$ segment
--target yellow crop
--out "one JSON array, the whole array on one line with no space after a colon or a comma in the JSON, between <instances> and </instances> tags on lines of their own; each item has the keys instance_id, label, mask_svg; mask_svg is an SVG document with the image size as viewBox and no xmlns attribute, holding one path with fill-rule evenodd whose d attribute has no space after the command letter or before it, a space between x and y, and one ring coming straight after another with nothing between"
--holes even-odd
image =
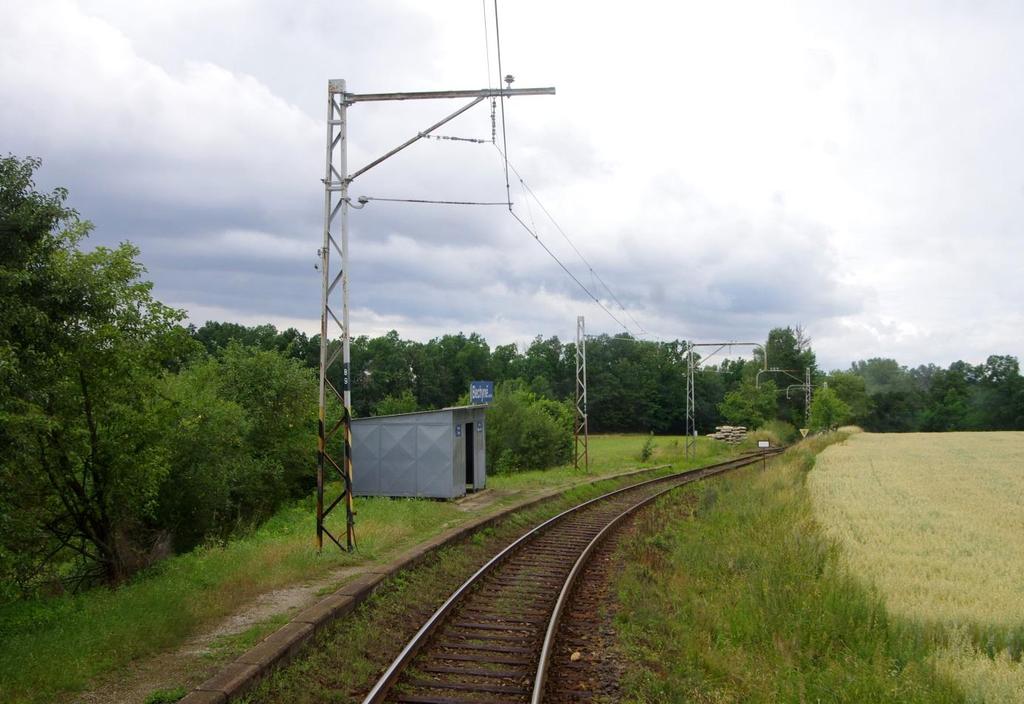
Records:
<instances>
[{"instance_id":1,"label":"yellow crop","mask_svg":"<svg viewBox=\"0 0 1024 704\"><path fill-rule=\"evenodd\" d=\"M1017 703L1024 702L1024 674L1021 663L1012 660L1006 651L1000 652L991 657L979 652L967 636L954 631L950 646L941 649L935 654L933 661L939 670L954 678L968 694L968 702L975 704Z\"/></svg>"},{"instance_id":2,"label":"yellow crop","mask_svg":"<svg viewBox=\"0 0 1024 704\"><path fill-rule=\"evenodd\" d=\"M1024 432L992 432L984 433L883 434L853 434L846 443L829 447L819 458L808 479L816 515L828 533L840 543L851 571L871 581L885 598L891 614L927 624L938 624L948 630L954 645L935 656L937 663L985 701L1014 701L1024 689L1024 667L1001 653L994 660L978 653L978 637L969 645L964 633L1006 632L1024 627Z\"/></svg>"}]
</instances>

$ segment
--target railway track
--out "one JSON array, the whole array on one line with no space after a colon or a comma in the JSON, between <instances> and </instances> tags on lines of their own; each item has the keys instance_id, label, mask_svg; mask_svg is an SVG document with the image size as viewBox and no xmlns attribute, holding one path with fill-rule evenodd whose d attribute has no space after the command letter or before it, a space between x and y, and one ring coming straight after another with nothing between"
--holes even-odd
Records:
<instances>
[{"instance_id":1,"label":"railway track","mask_svg":"<svg viewBox=\"0 0 1024 704\"><path fill-rule=\"evenodd\" d=\"M761 453L667 476L613 491L565 511L529 531L492 558L451 595L409 641L364 699L362 703L401 702L412 704L537 704L543 700L548 668L561 617L572 596L574 584L591 554L616 525L637 509L676 487L761 461Z\"/></svg>"}]
</instances>

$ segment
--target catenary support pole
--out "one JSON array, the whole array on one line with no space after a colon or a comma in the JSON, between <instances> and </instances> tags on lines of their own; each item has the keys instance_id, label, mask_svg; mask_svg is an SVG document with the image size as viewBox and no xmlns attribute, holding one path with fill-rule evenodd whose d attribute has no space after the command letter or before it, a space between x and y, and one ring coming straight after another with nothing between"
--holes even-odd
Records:
<instances>
[{"instance_id":1,"label":"catenary support pole","mask_svg":"<svg viewBox=\"0 0 1024 704\"><path fill-rule=\"evenodd\" d=\"M589 472L589 435L587 401L586 339L584 316L577 316L576 352L576 396L574 430L574 466L577 471L582 468L585 472Z\"/></svg>"},{"instance_id":2,"label":"catenary support pole","mask_svg":"<svg viewBox=\"0 0 1024 704\"><path fill-rule=\"evenodd\" d=\"M808 428L810 424L810 417L813 394L813 390L811 382L811 371L809 365L805 370L805 423Z\"/></svg>"},{"instance_id":3,"label":"catenary support pole","mask_svg":"<svg viewBox=\"0 0 1024 704\"><path fill-rule=\"evenodd\" d=\"M347 106L344 80L328 81L328 103L324 192L324 225L320 259L322 281L321 296L320 365L318 398L317 533L318 550L322 549L324 535L343 549L351 550L355 548L354 519L355 515L352 497L350 356L348 285L348 216L347 139ZM343 500L345 505L345 545L326 527L325 518ZM340 494L325 507L325 491L332 480L340 480ZM338 368L340 356L340 392L329 373ZM339 334L341 347L331 345L331 332L336 329ZM333 268L332 252L336 255L339 265ZM340 447L335 439L340 431L341 437Z\"/></svg>"},{"instance_id":4,"label":"catenary support pole","mask_svg":"<svg viewBox=\"0 0 1024 704\"><path fill-rule=\"evenodd\" d=\"M696 438L695 413L695 385L693 344L688 344L686 358L687 370L685 434L685 457L688 459L695 454Z\"/></svg>"},{"instance_id":5,"label":"catenary support pole","mask_svg":"<svg viewBox=\"0 0 1024 704\"><path fill-rule=\"evenodd\" d=\"M353 496L351 377L349 301L349 207L362 208L349 200L349 188L355 178L402 151L487 98L540 95L554 95L555 88L494 89L362 94L347 93L345 80L331 78L328 82L327 99L326 151L324 179L324 222L322 244L320 249L321 289L320 362L318 397L318 426L316 535L318 550L322 550L325 535L341 549L355 549L355 514ZM348 170L347 153L347 130L348 108L359 102L447 99L470 98L470 102L351 174ZM343 504L345 508L345 545L327 528L326 519L335 508ZM334 481L340 481L340 493L325 504L325 493ZM332 332L336 332L340 344L332 344ZM335 257L339 263L337 270L332 269Z\"/></svg>"}]
</instances>

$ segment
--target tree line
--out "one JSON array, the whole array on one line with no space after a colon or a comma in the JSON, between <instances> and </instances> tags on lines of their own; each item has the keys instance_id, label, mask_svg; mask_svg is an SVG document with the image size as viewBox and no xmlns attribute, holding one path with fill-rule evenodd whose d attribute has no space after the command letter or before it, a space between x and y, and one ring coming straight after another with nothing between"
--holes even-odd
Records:
<instances>
[{"instance_id":1,"label":"tree line","mask_svg":"<svg viewBox=\"0 0 1024 704\"><path fill-rule=\"evenodd\" d=\"M155 300L134 246L83 248L92 225L67 206L67 191L37 192L32 179L39 161L9 157L0 162L0 601L31 589L119 583L164 555L228 537L262 521L286 500L307 496L314 483L317 379L320 341L297 330L219 322L186 326L184 314ZM777 419L801 427L806 421L801 379L808 369L820 401L814 422L823 427L852 422L876 431L1024 429L1024 386L1015 357L992 356L983 364L908 369L889 359L870 359L830 373L819 370L809 336L799 327L774 329L750 360L706 357L695 370L697 429L704 434L725 421L756 427ZM569 459L577 348L554 337L492 347L479 334L446 334L424 342L406 340L393 331L378 337L359 336L352 340L352 398L357 417L465 404L471 379L490 379L499 385L487 435L490 466L503 471L549 466ZM603 334L587 341L589 417L591 432L681 433L685 428L686 341L653 342ZM766 353L770 367L790 371L759 374Z\"/></svg>"},{"instance_id":2,"label":"tree line","mask_svg":"<svg viewBox=\"0 0 1024 704\"><path fill-rule=\"evenodd\" d=\"M538 397L556 400L573 400L576 388L576 344L539 336L526 345L505 344L492 347L478 334L448 333L425 342L402 339L396 330L378 337L358 336L351 340L351 361L353 412L357 417L438 408L458 404L467 394L470 380L491 380L499 385L513 381ZM627 336L602 335L589 338L586 344L589 423L594 432L635 432L682 433L685 425L686 341L654 343ZM209 322L198 328L190 327L190 333L211 355L233 343L281 353L317 370L319 364L320 336L308 337L294 328L279 332L271 325L250 327L228 322ZM726 419L720 406L728 392L754 386L754 374L763 362L763 351L757 351L753 360L731 360L700 365L695 372L697 427L710 428ZM815 367L814 355L799 329L773 329L766 344L771 361L793 368ZM772 415L795 420L803 399L772 393ZM340 368L331 382L341 384ZM762 387L776 389L769 380Z\"/></svg>"},{"instance_id":3,"label":"tree line","mask_svg":"<svg viewBox=\"0 0 1024 704\"><path fill-rule=\"evenodd\" d=\"M881 432L1024 429L1024 381L1016 357L994 354L977 366L958 360L945 369L933 364L909 368L885 357L856 361L846 370L821 371L807 333L797 326L771 330L763 347L755 349L748 359L704 359L695 353L695 412L697 429L704 433L725 422L756 426L776 418L800 427L807 422L803 384L805 370L810 370L814 396L828 388L844 404L843 421ZM402 339L396 330L379 337L358 336L351 341L353 405L356 416L413 411L455 405L466 395L470 380L516 381L539 397L557 400L575 399L576 345L556 337L537 337L526 345L506 344L491 348L480 334L448 334L423 342ZM681 433L685 430L686 341L652 342L625 336L600 335L587 340L589 423L594 432L630 432ZM272 325L249 327L231 323L211 322L190 332L212 354L232 342L280 352L314 369L319 365L319 336L308 337L293 328L279 333ZM769 367L780 372L762 372L766 352Z\"/></svg>"}]
</instances>

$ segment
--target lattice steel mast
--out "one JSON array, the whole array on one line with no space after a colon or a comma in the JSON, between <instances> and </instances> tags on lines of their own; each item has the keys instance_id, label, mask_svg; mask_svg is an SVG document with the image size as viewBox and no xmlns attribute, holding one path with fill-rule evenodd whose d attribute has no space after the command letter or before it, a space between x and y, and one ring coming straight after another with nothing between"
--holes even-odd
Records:
<instances>
[{"instance_id":1,"label":"lattice steel mast","mask_svg":"<svg viewBox=\"0 0 1024 704\"><path fill-rule=\"evenodd\" d=\"M324 224L320 266L322 275L320 346L317 485L317 547L322 550L324 533L339 546L351 550L355 547L351 451L351 396L348 288L348 188L350 181L347 175L347 106L344 80L330 80L328 84L328 103L325 174L324 183ZM342 546L339 540L325 527L325 518L342 500L346 504L346 546ZM328 465L342 480L342 493L324 509L325 469ZM328 373L337 363L340 353L342 369L342 388L340 392L329 380ZM341 401L341 409L330 415L338 415L328 429L328 389L333 401ZM341 344L331 352L330 333L332 320L340 332ZM331 441L340 429L343 435L340 456L331 450ZM332 296L340 284L341 320L332 305ZM340 265L336 273L331 270L331 250L340 257ZM340 244L334 235L333 228L336 221L340 228Z\"/></svg>"},{"instance_id":2,"label":"lattice steel mast","mask_svg":"<svg viewBox=\"0 0 1024 704\"><path fill-rule=\"evenodd\" d=\"M328 101L324 187L324 222L322 246L319 253L322 278L321 307L317 482L317 546L321 550L325 534L342 549L352 550L355 546L352 461L351 456L351 399L348 261L348 209L364 207L352 203L348 195L349 187L354 179L418 141L487 98L555 94L555 88L492 89L363 94L347 93L344 79L328 80ZM347 108L358 102L415 100L471 98L469 103L353 173L349 174L347 164ZM344 546L325 526L325 518L343 501L346 512L346 537ZM337 474L342 484L342 492L325 507L326 475ZM341 391L330 381L328 373L340 362L342 370ZM334 329L340 335L340 345L331 346L330 333ZM332 271L332 250L341 261L337 271ZM335 440L340 430L342 437L341 444ZM331 407L340 401L341 409Z\"/></svg>"},{"instance_id":3,"label":"lattice steel mast","mask_svg":"<svg viewBox=\"0 0 1024 704\"><path fill-rule=\"evenodd\" d=\"M695 451L696 439L695 414L695 391L694 360L693 349L694 345L690 344L687 348L687 374L686 397L685 455L688 460Z\"/></svg>"},{"instance_id":4,"label":"lattice steel mast","mask_svg":"<svg viewBox=\"0 0 1024 704\"><path fill-rule=\"evenodd\" d=\"M585 472L589 472L589 454L588 450L589 438L587 403L586 341L584 316L577 316L576 348L576 396L574 430L574 466L576 470L583 468Z\"/></svg>"}]
</instances>

